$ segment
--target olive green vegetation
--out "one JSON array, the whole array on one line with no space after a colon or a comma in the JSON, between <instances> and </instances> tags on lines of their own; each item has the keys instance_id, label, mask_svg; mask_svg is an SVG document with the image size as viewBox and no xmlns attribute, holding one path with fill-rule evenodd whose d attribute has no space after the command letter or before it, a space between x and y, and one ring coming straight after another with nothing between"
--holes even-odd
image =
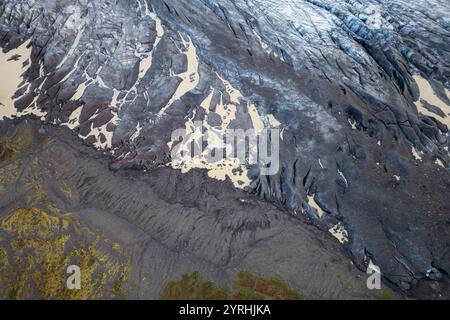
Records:
<instances>
[{"instance_id":1,"label":"olive green vegetation","mask_svg":"<svg viewBox=\"0 0 450 320\"><path fill-rule=\"evenodd\" d=\"M10 148L4 143L0 143L0 162L7 161L11 160L14 156L15 155L15 151Z\"/></svg>"},{"instance_id":2,"label":"olive green vegetation","mask_svg":"<svg viewBox=\"0 0 450 320\"><path fill-rule=\"evenodd\" d=\"M39 208L19 208L0 220L0 298L11 299L28 299L32 298L49 299L82 299L105 298L119 298L123 296L123 286L126 282L130 266L130 262L121 248L108 240L84 227L75 220L68 214L63 215L53 209L46 211ZM78 265L81 270L81 290L67 290L66 281L67 277L66 270L69 265Z\"/></svg>"},{"instance_id":3,"label":"olive green vegetation","mask_svg":"<svg viewBox=\"0 0 450 320\"><path fill-rule=\"evenodd\" d=\"M8 135L8 137L0 137L0 162L9 161L13 159L18 153L31 149L36 146L37 142L36 135L34 131L30 128L26 127L22 127L20 128L12 128L13 132Z\"/></svg>"},{"instance_id":4,"label":"olive green vegetation","mask_svg":"<svg viewBox=\"0 0 450 320\"><path fill-rule=\"evenodd\" d=\"M0 299L80 299L123 298L125 294L124 289L131 266L131 261L122 247L82 224L69 212L65 212L57 207L47 192L44 181L47 171L52 171L55 175L55 168L46 168L32 151L38 145L35 134L28 130L16 130L7 140L4 136L0 140L0 197L5 194L12 196L11 191L15 185L21 185L26 192L0 213ZM69 290L66 285L67 269L71 265L78 265L81 271L81 290ZM54 186L62 197L70 199L76 191L69 184L55 182ZM45 145L49 141L44 141L40 146Z\"/></svg>"},{"instance_id":5,"label":"olive green vegetation","mask_svg":"<svg viewBox=\"0 0 450 320\"><path fill-rule=\"evenodd\" d=\"M382 291L381 289L380 298L382 300L393 300L394 298L394 294L389 291L385 289L383 289Z\"/></svg>"},{"instance_id":6,"label":"olive green vegetation","mask_svg":"<svg viewBox=\"0 0 450 320\"><path fill-rule=\"evenodd\" d=\"M225 284L220 287L210 281L204 279L196 272L189 274L183 274L180 280L169 282L165 287L161 296L161 300L298 300L303 298L299 293L289 288L283 280L277 277L272 277L268 278L257 276L248 271L240 271L231 285Z\"/></svg>"}]
</instances>

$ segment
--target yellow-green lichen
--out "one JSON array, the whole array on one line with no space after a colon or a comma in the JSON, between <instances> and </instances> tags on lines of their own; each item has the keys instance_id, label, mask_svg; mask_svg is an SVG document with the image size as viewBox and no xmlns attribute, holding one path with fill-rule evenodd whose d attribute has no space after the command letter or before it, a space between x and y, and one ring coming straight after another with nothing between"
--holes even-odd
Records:
<instances>
[{"instance_id":1,"label":"yellow-green lichen","mask_svg":"<svg viewBox=\"0 0 450 320\"><path fill-rule=\"evenodd\" d=\"M217 288L214 283L201 278L197 271L191 274L182 274L180 281L173 281L167 284L161 297L161 299L166 300L222 300L228 299L229 295L226 288Z\"/></svg>"},{"instance_id":2,"label":"yellow-green lichen","mask_svg":"<svg viewBox=\"0 0 450 320\"><path fill-rule=\"evenodd\" d=\"M0 143L0 162L12 160L15 155L15 151L8 146L4 143Z\"/></svg>"},{"instance_id":3,"label":"yellow-green lichen","mask_svg":"<svg viewBox=\"0 0 450 320\"><path fill-rule=\"evenodd\" d=\"M239 298L239 296L245 297L248 290L256 293L256 294L271 298L277 300L296 300L300 299L300 295L296 292L290 289L282 279L278 277L274 277L266 278L253 275L250 271L243 271L238 274L238 278L235 284L235 298Z\"/></svg>"},{"instance_id":4,"label":"yellow-green lichen","mask_svg":"<svg viewBox=\"0 0 450 320\"><path fill-rule=\"evenodd\" d=\"M130 270L131 261L122 250L116 250L113 254L104 248L111 248L111 242L103 237L82 226L75 220L68 215L62 215L55 213L55 209L46 211L35 207L33 208L21 208L0 219L0 232L3 236L0 240L0 298L13 299L27 299L31 298L54 299L89 299L123 297L125 284ZM81 290L69 290L66 285L67 275L66 270L69 265L76 265L80 267L81 273Z\"/></svg>"},{"instance_id":5,"label":"yellow-green lichen","mask_svg":"<svg viewBox=\"0 0 450 320\"><path fill-rule=\"evenodd\" d=\"M13 162L6 165L2 167L0 167L0 195L4 194L7 191L13 187L21 173L21 161L17 160Z\"/></svg>"},{"instance_id":6,"label":"yellow-green lichen","mask_svg":"<svg viewBox=\"0 0 450 320\"><path fill-rule=\"evenodd\" d=\"M191 274L183 274L180 280L169 282L164 288L161 299L166 300L226 300L230 299L235 300L260 300L269 299L292 300L297 300L302 298L297 292L289 288L283 280L277 277L266 278L255 275L248 271L239 272L235 281L230 286L226 284L222 287L218 287L212 282L201 278L197 271Z\"/></svg>"},{"instance_id":7,"label":"yellow-green lichen","mask_svg":"<svg viewBox=\"0 0 450 320\"><path fill-rule=\"evenodd\" d=\"M26 126L20 126L16 127L13 127L10 132L6 135L0 138L0 163L4 161L9 161L13 159L16 155L24 151L34 148L37 144L36 132L30 127Z\"/></svg>"},{"instance_id":8,"label":"yellow-green lichen","mask_svg":"<svg viewBox=\"0 0 450 320\"><path fill-rule=\"evenodd\" d=\"M382 289L380 295L380 299L383 300L393 300L395 298L393 293L388 290L384 289Z\"/></svg>"}]
</instances>

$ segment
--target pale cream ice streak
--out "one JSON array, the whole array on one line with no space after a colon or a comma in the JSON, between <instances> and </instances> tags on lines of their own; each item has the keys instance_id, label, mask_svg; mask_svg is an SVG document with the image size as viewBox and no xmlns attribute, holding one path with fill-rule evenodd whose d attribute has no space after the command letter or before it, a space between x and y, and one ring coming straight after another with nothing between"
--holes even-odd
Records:
<instances>
[{"instance_id":1,"label":"pale cream ice streak","mask_svg":"<svg viewBox=\"0 0 450 320\"><path fill-rule=\"evenodd\" d=\"M441 168L445 168L444 164L443 163L440 159L436 159L435 164L438 164L436 165L443 167Z\"/></svg>"},{"instance_id":2,"label":"pale cream ice streak","mask_svg":"<svg viewBox=\"0 0 450 320\"><path fill-rule=\"evenodd\" d=\"M61 83L62 83L69 79L76 70L78 69L79 63L81 59L84 55L85 54L81 54L77 59L75 62L74 66L71 69L66 75L60 82Z\"/></svg>"},{"instance_id":3,"label":"pale cream ice streak","mask_svg":"<svg viewBox=\"0 0 450 320\"><path fill-rule=\"evenodd\" d=\"M113 117L109 122L99 127L95 128L92 121L90 131L88 134L84 135L78 134L79 138L85 140L91 136L95 137L96 141L94 142L94 146L98 149L108 149L112 148L112 144L113 132L107 130L108 124L112 124L117 125L120 120L118 116L117 111L110 109L110 111ZM67 123L61 123L61 126L66 126L72 130L78 128L80 125L80 117L84 106L80 106L70 114L69 119ZM98 111L87 120L90 121L94 119L98 115ZM106 140L102 143L100 137L102 133Z\"/></svg>"},{"instance_id":4,"label":"pale cream ice streak","mask_svg":"<svg viewBox=\"0 0 450 320\"><path fill-rule=\"evenodd\" d=\"M137 87L150 69L152 65L155 48L157 48L164 34L164 30L162 26L161 20L159 18L155 13L150 11L146 0L143 0L144 6L144 15L154 21L157 35L153 48L150 52L146 52L142 53L135 52L134 55L140 59L139 74L136 82L134 86L130 91L135 91ZM141 9L141 1L138 1L139 9Z\"/></svg>"},{"instance_id":5,"label":"pale cream ice streak","mask_svg":"<svg viewBox=\"0 0 450 320\"><path fill-rule=\"evenodd\" d=\"M75 50L78 46L82 36L83 36L86 26L86 19L83 19L81 22L80 27L78 30L78 32L74 41L66 56L63 59L57 67L58 70L65 62L66 62L68 58L72 56Z\"/></svg>"},{"instance_id":6,"label":"pale cream ice streak","mask_svg":"<svg viewBox=\"0 0 450 320\"><path fill-rule=\"evenodd\" d=\"M151 68L155 49L159 44L164 34L164 30L160 19L155 13L150 11L146 0L142 3L138 1L139 7L139 11L144 13L144 15L155 22L157 36L153 48L150 52L142 52L144 53L135 52L134 55L140 59L139 72L137 79L132 88L123 94L125 98L119 99L121 91L114 89L110 104L110 111L113 117L108 123L96 128L91 123L91 130L86 136L78 135L82 139L86 139L91 136L94 136L96 140L94 146L99 149L103 149L112 148L112 144L113 132L106 130L109 124L117 125L120 121L118 114L122 101L132 92L136 92L138 86L141 82L143 78ZM80 84L71 100L76 101L82 98L87 88L91 85L96 84L102 88L108 88L99 75L102 70L101 66L94 76L90 76L85 69L84 74L84 81ZM77 128L80 124L80 116L84 107L81 106L72 112L67 123L61 124L73 129ZM135 133L130 137L133 142L138 138L143 128L140 123L137 124ZM75 66L72 70L62 81L66 81L77 68L81 55L77 60ZM99 114L95 113L89 120L93 120ZM101 134L106 138L104 142L101 142ZM74 42L74 46L78 46L79 40ZM84 29L81 29L77 37L81 34Z\"/></svg>"},{"instance_id":7,"label":"pale cream ice streak","mask_svg":"<svg viewBox=\"0 0 450 320\"><path fill-rule=\"evenodd\" d=\"M414 76L414 79L418 85L420 90L420 98L426 101L430 104L436 106L444 112L446 116L442 117L426 109L420 101L415 102L418 109L422 114L433 117L445 124L450 128L450 107L444 102L435 94L433 89L428 81L424 78L420 76ZM450 92L448 89L444 89L448 98L450 98Z\"/></svg>"},{"instance_id":8,"label":"pale cream ice streak","mask_svg":"<svg viewBox=\"0 0 450 320\"><path fill-rule=\"evenodd\" d=\"M76 6L67 6L65 11L73 10L70 17L66 20L62 31L67 30L70 32L75 29L78 31L73 42L67 53L59 64L58 63L57 69L61 68L74 53L79 44L84 33L86 29L87 17L81 18L82 13L80 9Z\"/></svg>"},{"instance_id":9,"label":"pale cream ice streak","mask_svg":"<svg viewBox=\"0 0 450 320\"><path fill-rule=\"evenodd\" d=\"M270 47L270 46L263 41L261 37L256 31L252 29L252 31L261 47L266 53L270 55L271 52Z\"/></svg>"},{"instance_id":10,"label":"pale cream ice streak","mask_svg":"<svg viewBox=\"0 0 450 320\"><path fill-rule=\"evenodd\" d=\"M85 79L77 88L75 92L74 96L71 97L70 101L75 101L80 100L83 96L86 90L90 85L97 84L100 88L104 88L109 89L109 87L105 84L103 80L100 76L101 70L102 72L103 67L99 67L93 76L90 76L87 71L88 70L84 70L83 77ZM79 59L78 59L73 69L69 74L73 72L77 68L79 61ZM68 78L67 75L63 80Z\"/></svg>"},{"instance_id":11,"label":"pale cream ice streak","mask_svg":"<svg viewBox=\"0 0 450 320\"><path fill-rule=\"evenodd\" d=\"M139 122L137 123L139 124L137 124L135 133L130 137L130 140L133 142L135 142L140 135L141 132L143 128L141 126Z\"/></svg>"},{"instance_id":12,"label":"pale cream ice streak","mask_svg":"<svg viewBox=\"0 0 450 320\"><path fill-rule=\"evenodd\" d=\"M241 105L241 102L244 98L241 92L232 86L230 82L216 73L217 77L222 83L225 92L217 91L212 87L205 99L200 103L200 107L204 109L206 115L201 123L203 131L208 132L208 147L202 155L195 155L192 159L189 154L182 158L173 159L169 165L176 169L180 169L185 173L195 168L207 170L209 177L219 180L224 180L228 177L236 188L243 188L250 185L251 181L248 177L248 170L245 163L241 163L234 153L234 149L232 145L225 144L223 137L229 128L232 121L236 119L238 109ZM182 149L187 151L192 142L201 145L202 134L195 131L199 128L194 128L194 124L191 117L185 124L188 138L183 140ZM265 127L263 120L260 115L255 104L248 102L246 106L256 134L260 134ZM212 163L208 162L206 155L214 148L225 148L226 158ZM213 127L209 124L208 119L211 112L210 108L220 117L221 125ZM278 127L282 124L272 115L267 115L267 121L271 127ZM215 93L220 95L219 101L215 107L211 108L212 100ZM174 146L175 141L171 140L168 144L169 150ZM224 93L230 98L228 103L224 103ZM256 159L249 159L250 162Z\"/></svg>"},{"instance_id":13,"label":"pale cream ice streak","mask_svg":"<svg viewBox=\"0 0 450 320\"><path fill-rule=\"evenodd\" d=\"M279 60L285 61L284 58L279 56L275 50L271 49L269 45L263 41L263 40L259 34L253 29L252 30L252 31L256 38L260 46L266 54L270 56L271 55L276 56L274 57L281 59Z\"/></svg>"},{"instance_id":14,"label":"pale cream ice streak","mask_svg":"<svg viewBox=\"0 0 450 320\"><path fill-rule=\"evenodd\" d=\"M236 115L237 109L236 105L230 104L224 104L223 101L223 96L221 95L219 104L216 107L215 111L221 118L221 131L224 133L232 121L236 119Z\"/></svg>"},{"instance_id":15,"label":"pale cream ice streak","mask_svg":"<svg viewBox=\"0 0 450 320\"><path fill-rule=\"evenodd\" d=\"M111 100L110 106L115 110L119 109L118 108L119 100L118 102L118 97L120 93L120 91L114 88L113 91L113 96Z\"/></svg>"},{"instance_id":16,"label":"pale cream ice streak","mask_svg":"<svg viewBox=\"0 0 450 320\"><path fill-rule=\"evenodd\" d=\"M114 89L110 104L110 108L113 118L107 123L94 129L92 122L90 132L84 136L80 134L79 137L84 140L93 135L97 141L93 145L99 149L111 148L112 144L113 132L106 130L109 124L117 125L120 121L118 114L122 100L125 99L130 92L136 92L139 84L150 69L152 65L154 51L164 35L164 30L160 19L155 13L150 11L147 2L138 0L139 11L144 13L144 16L154 21L157 35L153 48L150 52L142 52L144 53L135 52L134 55L140 59L139 74L132 88L123 94L125 98L119 99L121 91ZM85 69L83 76L85 80L77 88L74 95L70 100L74 101L80 100L89 86L96 84L102 88L108 88L99 74L102 70L101 66L97 71L95 75L90 76ZM72 129L79 127L80 123L80 117L83 109L82 105L72 112L67 123L61 124ZM71 56L78 45L85 28L85 20L83 20L76 38L71 48L66 56L60 64L64 64L68 57ZM77 68L82 55L77 60L73 68L61 81L67 81ZM135 133L131 136L131 140L135 141L139 136L143 128L138 122ZM106 138L106 142L101 142L100 136L102 135ZM95 113L89 120L92 120L99 114Z\"/></svg>"},{"instance_id":17,"label":"pale cream ice streak","mask_svg":"<svg viewBox=\"0 0 450 320\"><path fill-rule=\"evenodd\" d=\"M316 211L319 218L322 218L324 216L324 212L320 206L319 206L315 200L314 195L312 196L307 196L308 200L308 205Z\"/></svg>"},{"instance_id":18,"label":"pale cream ice streak","mask_svg":"<svg viewBox=\"0 0 450 320\"><path fill-rule=\"evenodd\" d=\"M27 41L17 48L6 53L0 50L0 74L2 75L0 78L0 120L6 118L10 118L15 115L17 115L17 111L15 107L13 97L22 81L23 81L22 75L25 71L23 64L30 59L31 51L31 47L27 48L31 41ZM21 56L16 60L10 60L10 58L17 55Z\"/></svg>"},{"instance_id":19,"label":"pale cream ice streak","mask_svg":"<svg viewBox=\"0 0 450 320\"><path fill-rule=\"evenodd\" d=\"M22 89L25 87L27 88L25 92L24 92L22 96L26 96L32 93L31 91L32 87L31 83L25 83L19 88ZM46 75L44 69L43 61L39 63L40 68L39 75L41 78L42 80ZM36 90L35 88L35 92L38 93L39 92L40 94L43 85L45 81L42 81L42 83L38 89ZM29 104L33 106L37 100L39 96L40 95L36 95L36 96L31 104Z\"/></svg>"},{"instance_id":20,"label":"pale cream ice streak","mask_svg":"<svg viewBox=\"0 0 450 320\"><path fill-rule=\"evenodd\" d=\"M208 96L205 99L200 105L207 113L209 113L209 109L211 105L215 90L213 89L215 88L210 88L210 92Z\"/></svg>"},{"instance_id":21,"label":"pale cream ice streak","mask_svg":"<svg viewBox=\"0 0 450 320\"><path fill-rule=\"evenodd\" d=\"M435 93L430 83L426 79L421 76L413 76L414 79L418 85L420 90L420 99L416 103L418 111L424 115L432 117L438 120L444 124L450 129L450 106L440 99ZM446 116L442 116L434 113L426 109L423 105L421 101L422 99L434 106L440 109ZM422 158L419 152L412 146L412 152L414 159L418 161L422 161ZM437 159L434 163L438 165L444 167L442 160ZM448 98L450 98L450 91L447 89L444 90Z\"/></svg>"},{"instance_id":22,"label":"pale cream ice streak","mask_svg":"<svg viewBox=\"0 0 450 320\"><path fill-rule=\"evenodd\" d=\"M277 128L277 127L281 126L281 122L280 122L271 114L270 113L267 117L269 123L271 127Z\"/></svg>"},{"instance_id":23,"label":"pale cream ice streak","mask_svg":"<svg viewBox=\"0 0 450 320\"><path fill-rule=\"evenodd\" d=\"M243 188L249 186L251 181L248 177L248 170L245 164L241 163L239 159L232 154L233 150L230 145L226 145L223 138L232 121L236 118L237 109L240 105L243 95L229 83L230 82L217 75L222 82L230 101L229 103L224 103L224 93L211 88L205 99L200 103L200 107L205 110L205 117L201 122L201 128L208 133L208 147L199 155L192 157L189 154L184 157L173 159L169 165L175 169L179 169L184 173L188 172L193 169L207 169L209 178L225 181L228 177L236 188ZM201 139L206 138L194 124L193 120L195 116L195 113L185 124L187 135L183 141L181 147L184 150L188 150L193 142L201 146ZM221 118L221 125L214 127L209 124L208 119L213 98L215 93L220 94L220 99L214 109L216 114ZM225 148L226 152L226 157L214 162L210 162L206 155L215 148ZM170 150L174 146L175 141L171 141L167 144Z\"/></svg>"},{"instance_id":24,"label":"pale cream ice streak","mask_svg":"<svg viewBox=\"0 0 450 320\"><path fill-rule=\"evenodd\" d=\"M340 221L339 223L334 226L333 228L329 229L329 232L342 244L344 244L348 242L348 233L344 226Z\"/></svg>"},{"instance_id":25,"label":"pale cream ice streak","mask_svg":"<svg viewBox=\"0 0 450 320\"><path fill-rule=\"evenodd\" d=\"M67 127L73 130L74 129L76 128L81 124L79 123L81 114L83 107L84 106L79 106L77 109L72 112L67 123L63 123L62 125Z\"/></svg>"},{"instance_id":26,"label":"pale cream ice streak","mask_svg":"<svg viewBox=\"0 0 450 320\"><path fill-rule=\"evenodd\" d=\"M44 120L46 113L43 112L39 110L37 103L39 97L42 91L43 86L45 82L45 80L43 80L40 85L35 91L36 95L30 105L24 112L28 112L32 114L34 114L41 117L41 120ZM42 62L40 64L40 75L41 79L45 79L46 74L44 70L44 66Z\"/></svg>"},{"instance_id":27,"label":"pale cream ice streak","mask_svg":"<svg viewBox=\"0 0 450 320\"><path fill-rule=\"evenodd\" d=\"M413 147L412 148L412 154L415 160L418 161L422 161L422 158L418 151Z\"/></svg>"},{"instance_id":28,"label":"pale cream ice streak","mask_svg":"<svg viewBox=\"0 0 450 320\"><path fill-rule=\"evenodd\" d=\"M230 82L221 77L217 72L216 74L221 81L224 86L226 91L228 94L230 98L231 103L235 104L235 105L239 106L240 102L240 101L243 97L242 93L238 90L233 87Z\"/></svg>"},{"instance_id":29,"label":"pale cream ice streak","mask_svg":"<svg viewBox=\"0 0 450 320\"><path fill-rule=\"evenodd\" d=\"M199 71L199 60L197 55L196 48L191 39L188 35L187 37L187 41L181 33L179 33L184 49L184 51L180 49L180 53L185 53L187 60L187 69L185 72L175 75L181 79L181 82L178 86L176 90L169 101L159 112L157 116L158 119L162 118L165 114L168 109L172 106L174 102L178 100L182 97L187 93L193 90L198 84L200 80Z\"/></svg>"},{"instance_id":30,"label":"pale cream ice streak","mask_svg":"<svg viewBox=\"0 0 450 320\"><path fill-rule=\"evenodd\" d=\"M348 121L351 126L352 130L357 130L356 121L353 119L348 118Z\"/></svg>"},{"instance_id":31,"label":"pale cream ice streak","mask_svg":"<svg viewBox=\"0 0 450 320\"><path fill-rule=\"evenodd\" d=\"M87 83L88 80L86 80L80 84L77 88L74 95L70 100L72 101L76 101L82 98L88 86Z\"/></svg>"},{"instance_id":32,"label":"pale cream ice streak","mask_svg":"<svg viewBox=\"0 0 450 320\"><path fill-rule=\"evenodd\" d=\"M348 181L347 179L341 170L337 169L337 171L338 175L342 178L346 186L348 187Z\"/></svg>"},{"instance_id":33,"label":"pale cream ice streak","mask_svg":"<svg viewBox=\"0 0 450 320\"><path fill-rule=\"evenodd\" d=\"M113 124L117 125L118 124L120 120L116 112L112 110L111 111L113 117L109 122L99 127L95 128L93 127L94 123L91 123L91 129L89 133L85 136L79 134L79 137L84 140L88 138L90 136L94 136L96 140L94 144L95 147L99 149L104 149L111 148L112 144L113 132L108 131L107 128L108 124ZM101 142L100 135L103 134L105 138L105 142Z\"/></svg>"},{"instance_id":34,"label":"pale cream ice streak","mask_svg":"<svg viewBox=\"0 0 450 320\"><path fill-rule=\"evenodd\" d=\"M255 104L248 102L248 106L247 104L249 114L253 125L253 127L257 135L261 133L261 132L264 128L264 124L260 116Z\"/></svg>"},{"instance_id":35,"label":"pale cream ice streak","mask_svg":"<svg viewBox=\"0 0 450 320\"><path fill-rule=\"evenodd\" d=\"M36 103L38 96L36 96L30 106L19 112L15 107L15 99L12 98L21 84L22 88L28 86L25 94L29 93L31 88L31 84L23 84L23 73L27 70L22 66L26 62L31 63L31 50L32 52L31 39L6 54L0 51L0 74L9 76L1 76L0 83L0 120L13 117L13 116L20 117L27 115L34 115L44 120L46 113L39 109ZM10 60L10 58L17 55L19 57L16 61ZM41 76L43 73L43 67L41 63ZM39 93L43 84L43 82L38 91Z\"/></svg>"},{"instance_id":36,"label":"pale cream ice streak","mask_svg":"<svg viewBox=\"0 0 450 320\"><path fill-rule=\"evenodd\" d=\"M118 116L117 109L116 107L111 107L110 110L113 116L113 117L108 123L96 128L93 127L93 123L91 123L91 131L85 136L79 134L79 137L84 140L91 136L94 136L96 140L94 146L99 149L112 148L112 142L113 132L107 131L107 126L111 123L117 125L120 120ZM103 81L99 75L102 69L103 68L99 68L94 76L90 77L86 70L84 72L84 77L86 80L80 84L76 90L75 94L71 97L71 101L76 101L82 98L87 88L92 84L96 84L103 88L107 88ZM72 112L67 123L62 123L61 126L66 126L72 129L79 127L80 123L80 117L83 109L82 105ZM117 97L118 93L115 89L112 99L112 103ZM107 140L102 143L100 137L102 133ZM95 113L89 120L94 120L98 113Z\"/></svg>"}]
</instances>

